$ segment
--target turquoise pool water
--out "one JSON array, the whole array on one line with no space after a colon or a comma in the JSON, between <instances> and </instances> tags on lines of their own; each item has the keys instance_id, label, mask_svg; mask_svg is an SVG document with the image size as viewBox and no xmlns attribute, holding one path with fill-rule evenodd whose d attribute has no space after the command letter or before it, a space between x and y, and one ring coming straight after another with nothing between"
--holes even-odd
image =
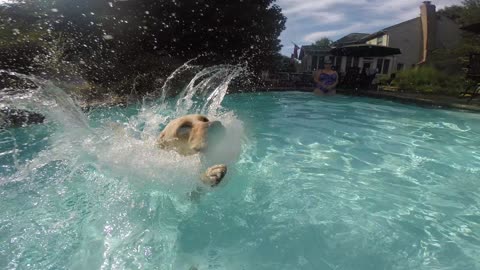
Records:
<instances>
[{"instance_id":1,"label":"turquoise pool water","mask_svg":"<svg viewBox=\"0 0 480 270\"><path fill-rule=\"evenodd\" d=\"M153 149L150 136L108 128L110 122L129 123L138 129L165 124L169 111L157 118L140 107L91 111L88 116L91 132L77 126L60 127L55 123L1 131L0 144L1 177L0 190L0 269L11 269L310 269L463 269L480 269L480 114L424 108L371 99L348 97L317 98L308 93L253 93L227 96L223 101L223 113L217 117L228 122L238 137L233 142L242 144L241 152L232 163L225 183L194 201L185 194L195 186L195 175L187 171L198 162L193 158L185 159Z\"/></svg>"}]
</instances>

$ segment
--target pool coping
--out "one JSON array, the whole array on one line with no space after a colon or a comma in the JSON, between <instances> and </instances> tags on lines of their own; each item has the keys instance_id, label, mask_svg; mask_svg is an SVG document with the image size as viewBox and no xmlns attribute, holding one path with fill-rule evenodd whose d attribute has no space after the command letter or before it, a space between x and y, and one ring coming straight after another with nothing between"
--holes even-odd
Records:
<instances>
[{"instance_id":1,"label":"pool coping","mask_svg":"<svg viewBox=\"0 0 480 270\"><path fill-rule=\"evenodd\" d=\"M351 96L365 97L388 100L400 103L412 104L434 108L452 109L480 113L480 96L468 103L468 98L461 99L457 97L438 95L429 95L418 93L392 92L390 91L362 90L355 91L342 89L338 89L337 93L342 95ZM282 88L278 87L274 88L257 88L256 92L312 92L312 87L297 87L299 88L288 87Z\"/></svg>"}]
</instances>

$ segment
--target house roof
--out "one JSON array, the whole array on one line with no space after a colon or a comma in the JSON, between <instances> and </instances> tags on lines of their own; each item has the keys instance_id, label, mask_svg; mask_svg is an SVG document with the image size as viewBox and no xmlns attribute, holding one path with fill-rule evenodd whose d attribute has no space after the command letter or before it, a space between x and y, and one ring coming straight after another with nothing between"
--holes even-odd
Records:
<instances>
[{"instance_id":1,"label":"house roof","mask_svg":"<svg viewBox=\"0 0 480 270\"><path fill-rule=\"evenodd\" d=\"M335 56L348 56L369 57L381 57L401 54L401 49L391 47L378 45L362 44L352 44L354 45L349 45L337 47L332 49L330 53Z\"/></svg>"},{"instance_id":2,"label":"house roof","mask_svg":"<svg viewBox=\"0 0 480 270\"><path fill-rule=\"evenodd\" d=\"M396 28L405 24L410 23L415 21L420 20L420 17L418 17L405 21L402 22L388 27L383 29L383 31L388 31L392 29Z\"/></svg>"},{"instance_id":3,"label":"house roof","mask_svg":"<svg viewBox=\"0 0 480 270\"><path fill-rule=\"evenodd\" d=\"M370 35L371 34L365 33L351 33L341 38L334 42L334 45L344 45L353 44L358 42L364 38Z\"/></svg>"},{"instance_id":4,"label":"house roof","mask_svg":"<svg viewBox=\"0 0 480 270\"><path fill-rule=\"evenodd\" d=\"M317 50L328 49L328 47L321 46L317 45L303 45L302 48L306 49Z\"/></svg>"},{"instance_id":5,"label":"house roof","mask_svg":"<svg viewBox=\"0 0 480 270\"><path fill-rule=\"evenodd\" d=\"M410 23L415 21L420 20L420 17L417 17L412 19L393 25L376 32L362 38L359 42L365 42L367 41L383 35L387 33L389 31L393 29L401 26L405 24Z\"/></svg>"},{"instance_id":6,"label":"house roof","mask_svg":"<svg viewBox=\"0 0 480 270\"><path fill-rule=\"evenodd\" d=\"M404 25L410 23L417 21L420 23L420 17L417 17L412 19L390 26L372 34L365 37L360 40L359 42L365 42L367 41L383 35L387 33L389 31L396 28ZM449 18L443 15L439 14L437 14L437 19L446 18L450 20Z\"/></svg>"},{"instance_id":7,"label":"house roof","mask_svg":"<svg viewBox=\"0 0 480 270\"><path fill-rule=\"evenodd\" d=\"M376 32L371 34L363 33L352 33L345 36L334 42L333 45L337 46L341 46L355 44L363 43L367 41L383 35L390 30L408 23L418 20L420 20L420 16L394 25L393 25Z\"/></svg>"},{"instance_id":8,"label":"house roof","mask_svg":"<svg viewBox=\"0 0 480 270\"><path fill-rule=\"evenodd\" d=\"M306 52L321 52L319 53L325 52L329 52L331 48L330 47L326 47L314 45L305 45L301 47L301 51Z\"/></svg>"},{"instance_id":9,"label":"house roof","mask_svg":"<svg viewBox=\"0 0 480 270\"><path fill-rule=\"evenodd\" d=\"M303 58L305 54L316 54L314 53L323 54L328 54L331 49L330 47L326 47L315 45L304 45L303 47L302 45L299 55L299 59L301 59Z\"/></svg>"}]
</instances>

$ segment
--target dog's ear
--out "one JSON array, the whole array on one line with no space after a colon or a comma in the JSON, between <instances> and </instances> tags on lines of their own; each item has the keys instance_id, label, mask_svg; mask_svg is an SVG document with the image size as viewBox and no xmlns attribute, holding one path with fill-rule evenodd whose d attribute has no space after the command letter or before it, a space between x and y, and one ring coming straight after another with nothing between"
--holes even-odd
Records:
<instances>
[{"instance_id":1,"label":"dog's ear","mask_svg":"<svg viewBox=\"0 0 480 270\"><path fill-rule=\"evenodd\" d=\"M192 127L191 123L185 123L177 129L176 133L177 137L187 137L189 136L192 129Z\"/></svg>"},{"instance_id":2,"label":"dog's ear","mask_svg":"<svg viewBox=\"0 0 480 270\"><path fill-rule=\"evenodd\" d=\"M199 115L197 119L199 121L207 123L211 121L206 117L202 115Z\"/></svg>"}]
</instances>

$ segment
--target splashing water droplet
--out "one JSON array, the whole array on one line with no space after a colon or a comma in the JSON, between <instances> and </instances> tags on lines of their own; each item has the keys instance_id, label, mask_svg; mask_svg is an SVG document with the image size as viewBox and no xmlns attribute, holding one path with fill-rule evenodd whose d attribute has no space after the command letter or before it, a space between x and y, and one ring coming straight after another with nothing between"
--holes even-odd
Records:
<instances>
[{"instance_id":1,"label":"splashing water droplet","mask_svg":"<svg viewBox=\"0 0 480 270\"><path fill-rule=\"evenodd\" d=\"M105 35L102 37L106 40L112 40L115 38L111 35L107 35L109 34Z\"/></svg>"}]
</instances>

